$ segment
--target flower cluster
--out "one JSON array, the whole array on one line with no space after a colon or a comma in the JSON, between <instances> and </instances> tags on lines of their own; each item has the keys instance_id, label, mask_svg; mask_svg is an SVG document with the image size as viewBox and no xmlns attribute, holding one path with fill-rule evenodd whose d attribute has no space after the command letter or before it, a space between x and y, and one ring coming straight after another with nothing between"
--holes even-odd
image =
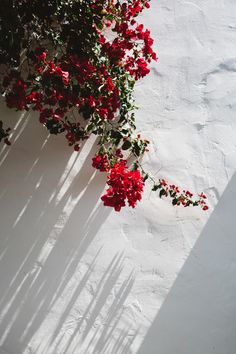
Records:
<instances>
[{"instance_id":1,"label":"flower cluster","mask_svg":"<svg viewBox=\"0 0 236 354\"><path fill-rule=\"evenodd\" d=\"M111 170L108 176L108 183L109 187L106 192L101 198L105 206L113 207L116 211L120 211L122 207L126 205L127 200L129 207L130 205L133 209L136 205L137 201L141 201L144 184L143 178L141 175L139 170L130 170L126 165L126 160L121 160L120 162L115 164Z\"/></svg>"},{"instance_id":2,"label":"flower cluster","mask_svg":"<svg viewBox=\"0 0 236 354\"><path fill-rule=\"evenodd\" d=\"M13 0L5 5L5 0L0 2L0 64L5 70L5 74L0 84L7 106L17 110L37 111L40 123L52 134L63 134L69 146L73 147L75 151L79 151L83 142L92 135L99 136L98 151L92 160L92 166L102 172L108 173L107 183L109 187L102 198L104 205L112 207L118 211L127 204L132 207L141 199L144 183L147 178L153 181L153 190L160 189L160 196L169 195L173 200L173 205L200 205L204 210L208 209L202 196L199 201L193 201L188 192L181 192L174 186L164 186L163 183L156 184L144 170L140 164L140 159L147 150L148 140L136 136L134 93L135 82L150 73L150 62L157 59L150 31L136 20L143 10L150 7L149 0L50 0L46 1L36 0L32 2ZM9 138L10 130L3 129L0 121L0 141L10 144ZM127 156L133 156L135 160L132 170L127 167Z\"/></svg>"}]
</instances>

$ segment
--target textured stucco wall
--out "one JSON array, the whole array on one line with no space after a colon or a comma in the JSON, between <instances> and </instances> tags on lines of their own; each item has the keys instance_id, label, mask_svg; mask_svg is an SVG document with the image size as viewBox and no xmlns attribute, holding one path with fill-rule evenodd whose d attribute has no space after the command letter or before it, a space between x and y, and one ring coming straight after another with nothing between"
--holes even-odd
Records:
<instances>
[{"instance_id":1,"label":"textured stucco wall","mask_svg":"<svg viewBox=\"0 0 236 354\"><path fill-rule=\"evenodd\" d=\"M210 212L204 213L197 209L178 209L171 206L168 201L159 200L147 187L143 202L134 210L126 209L116 213L102 206L99 199L105 185L105 176L94 172L87 162L97 148L92 140L87 142L80 154L72 153L62 137L48 137L46 131L39 124L36 116L9 111L1 104L0 117L14 127L13 145L0 150L0 201L1 205L0 222L0 353L7 354L186 354L236 354L236 298L236 223L235 219L236 187L236 0L152 0L152 9L143 16L143 20L152 31L160 59L157 64L153 64L150 76L137 85L136 96L140 110L137 115L139 130L152 141L151 151L145 160L145 166L155 174L194 191L204 191L209 195Z\"/></svg>"}]
</instances>

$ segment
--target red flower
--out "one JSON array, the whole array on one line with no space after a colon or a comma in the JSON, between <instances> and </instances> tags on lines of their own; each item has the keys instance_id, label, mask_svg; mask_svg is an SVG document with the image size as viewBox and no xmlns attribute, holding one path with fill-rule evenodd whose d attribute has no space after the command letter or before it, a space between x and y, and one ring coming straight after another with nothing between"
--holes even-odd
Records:
<instances>
[{"instance_id":1,"label":"red flower","mask_svg":"<svg viewBox=\"0 0 236 354\"><path fill-rule=\"evenodd\" d=\"M203 193L199 194L199 197L205 199L207 198L205 194L202 192Z\"/></svg>"},{"instance_id":2,"label":"red flower","mask_svg":"<svg viewBox=\"0 0 236 354\"><path fill-rule=\"evenodd\" d=\"M191 192L187 191L185 192L186 196L191 198L193 195Z\"/></svg>"},{"instance_id":3,"label":"red flower","mask_svg":"<svg viewBox=\"0 0 236 354\"><path fill-rule=\"evenodd\" d=\"M126 206L126 199L129 205L133 208L137 205L137 201L141 201L144 183L144 182L139 170L129 170L126 165L126 161L122 160L119 163L115 164L110 173L108 177L108 181L107 183L110 187L107 189L105 194L101 198L105 206L113 207L116 211L120 211L122 207Z\"/></svg>"},{"instance_id":4,"label":"red flower","mask_svg":"<svg viewBox=\"0 0 236 354\"><path fill-rule=\"evenodd\" d=\"M106 84L108 91L113 91L115 87L115 85L114 85L111 77L108 77L106 83Z\"/></svg>"},{"instance_id":5,"label":"red flower","mask_svg":"<svg viewBox=\"0 0 236 354\"><path fill-rule=\"evenodd\" d=\"M97 154L92 160L92 166L97 169L101 172L107 172L111 169L110 168L107 156L105 155Z\"/></svg>"},{"instance_id":6,"label":"red flower","mask_svg":"<svg viewBox=\"0 0 236 354\"><path fill-rule=\"evenodd\" d=\"M44 109L41 111L39 119L40 123L45 124L48 118L51 118L53 113L52 109L45 108L47 109Z\"/></svg>"},{"instance_id":7,"label":"red flower","mask_svg":"<svg viewBox=\"0 0 236 354\"><path fill-rule=\"evenodd\" d=\"M46 58L47 55L45 51L41 48L36 48L35 52L35 56L37 60L38 61L42 61L44 62Z\"/></svg>"},{"instance_id":8,"label":"red flower","mask_svg":"<svg viewBox=\"0 0 236 354\"><path fill-rule=\"evenodd\" d=\"M100 117L103 119L107 118L108 114L108 109L101 107L97 109L97 111Z\"/></svg>"},{"instance_id":9,"label":"red flower","mask_svg":"<svg viewBox=\"0 0 236 354\"><path fill-rule=\"evenodd\" d=\"M7 94L6 97L6 102L8 107L11 108L15 108L19 110L27 109L26 94L27 85L25 83L22 79L18 79L15 83L12 88L12 91Z\"/></svg>"},{"instance_id":10,"label":"red flower","mask_svg":"<svg viewBox=\"0 0 236 354\"><path fill-rule=\"evenodd\" d=\"M78 152L80 149L80 148L79 144L75 144L74 147L74 151Z\"/></svg>"},{"instance_id":11,"label":"red flower","mask_svg":"<svg viewBox=\"0 0 236 354\"><path fill-rule=\"evenodd\" d=\"M146 76L150 71L150 68L149 70L148 65L144 58L140 58L136 61L137 67L137 69L135 75L136 80L137 80L142 77Z\"/></svg>"},{"instance_id":12,"label":"red flower","mask_svg":"<svg viewBox=\"0 0 236 354\"><path fill-rule=\"evenodd\" d=\"M167 184L168 184L166 180L162 179L161 181L160 179L160 184L163 186L167 186ZM173 186L172 185L172 187L173 187Z\"/></svg>"}]
</instances>

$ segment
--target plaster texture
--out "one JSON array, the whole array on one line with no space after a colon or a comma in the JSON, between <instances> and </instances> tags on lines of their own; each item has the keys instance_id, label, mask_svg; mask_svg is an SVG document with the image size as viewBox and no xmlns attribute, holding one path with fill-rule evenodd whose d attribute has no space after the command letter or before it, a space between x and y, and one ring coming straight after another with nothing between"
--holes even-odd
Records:
<instances>
[{"instance_id":1,"label":"plaster texture","mask_svg":"<svg viewBox=\"0 0 236 354\"><path fill-rule=\"evenodd\" d=\"M105 187L105 175L96 173L88 163L96 149L96 142L89 140L79 154L71 151L62 137L49 137L36 116L8 110L1 104L0 117L14 128L12 147L2 147L0 151L0 201L1 205L0 222L0 354L236 354L236 348L236 221L235 217L236 187L236 0L159 0L153 1L151 10L146 12L142 20L151 29L160 60L153 64L150 76L137 84L136 97L140 109L137 115L137 125L143 136L151 139L151 149L143 164L153 174L196 192L204 191L208 195L210 210L206 213L197 209L172 207L167 200L161 200L146 187L144 200L133 210L127 208L118 213L103 207L99 199Z\"/></svg>"}]
</instances>

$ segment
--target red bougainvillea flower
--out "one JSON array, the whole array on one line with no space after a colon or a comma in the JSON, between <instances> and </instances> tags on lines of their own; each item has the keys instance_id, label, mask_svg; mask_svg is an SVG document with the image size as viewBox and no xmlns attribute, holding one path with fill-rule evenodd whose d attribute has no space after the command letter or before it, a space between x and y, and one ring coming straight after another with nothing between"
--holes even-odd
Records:
<instances>
[{"instance_id":1,"label":"red bougainvillea flower","mask_svg":"<svg viewBox=\"0 0 236 354\"><path fill-rule=\"evenodd\" d=\"M39 61L45 61L47 55L45 51L41 48L36 48L35 51L35 56L38 62Z\"/></svg>"},{"instance_id":2,"label":"red bougainvillea flower","mask_svg":"<svg viewBox=\"0 0 236 354\"><path fill-rule=\"evenodd\" d=\"M22 79L18 79L13 85L12 90L10 93L6 95L6 102L8 107L11 108L15 108L18 110L20 110L27 109L26 94L27 85L26 84Z\"/></svg>"},{"instance_id":3,"label":"red bougainvillea flower","mask_svg":"<svg viewBox=\"0 0 236 354\"><path fill-rule=\"evenodd\" d=\"M108 172L110 169L109 162L107 156L105 155L97 154L92 160L92 166L97 169L101 172Z\"/></svg>"},{"instance_id":4,"label":"red bougainvillea flower","mask_svg":"<svg viewBox=\"0 0 236 354\"><path fill-rule=\"evenodd\" d=\"M141 175L139 170L129 170L127 166L125 160L121 160L119 163L115 164L110 173L108 177L107 183L110 187L106 191L106 192L101 198L105 206L113 207L116 211L120 211L122 207L126 206L126 201L128 201L128 205L134 208L138 201L142 200L142 195L144 184L143 178Z\"/></svg>"}]
</instances>

